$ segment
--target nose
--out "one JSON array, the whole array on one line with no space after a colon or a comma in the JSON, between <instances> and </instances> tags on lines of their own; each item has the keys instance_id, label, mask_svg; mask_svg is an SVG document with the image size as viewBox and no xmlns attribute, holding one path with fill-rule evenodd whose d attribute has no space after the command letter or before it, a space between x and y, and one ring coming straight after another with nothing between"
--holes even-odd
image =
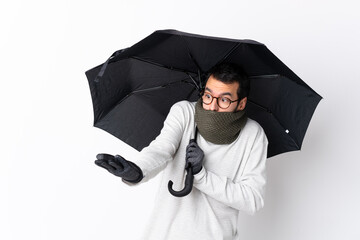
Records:
<instances>
[{"instance_id":1,"label":"nose","mask_svg":"<svg viewBox=\"0 0 360 240\"><path fill-rule=\"evenodd\" d=\"M213 111L218 111L218 107L219 108L217 103L217 99L215 98L214 98L210 105L210 110Z\"/></svg>"}]
</instances>

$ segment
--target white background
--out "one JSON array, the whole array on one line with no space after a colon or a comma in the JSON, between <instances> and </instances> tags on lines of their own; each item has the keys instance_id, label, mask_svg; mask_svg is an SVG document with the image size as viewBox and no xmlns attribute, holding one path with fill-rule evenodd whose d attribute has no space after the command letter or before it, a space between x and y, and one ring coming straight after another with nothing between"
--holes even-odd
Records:
<instances>
[{"instance_id":1,"label":"white background","mask_svg":"<svg viewBox=\"0 0 360 240\"><path fill-rule=\"evenodd\" d=\"M115 51L132 45L158 29L172 29L206 35L242 39L253 39L263 43L307 83L324 98L320 103L309 126L301 151L284 154L270 159L267 164L268 180L265 207L254 216L242 215L239 230L242 239L294 240L315 239L342 239L351 240L360 239L360 201L359 116L359 90L360 22L358 2L354 0L332 1L282 1L278 0L266 1L105 1L27 1L15 0L0 4L0 72L1 76L0 99L1 108L0 213L0 240L42 239L137 239L147 223L153 205L159 177L138 187L130 188L115 177L93 164L96 154L102 152L122 155L130 160L136 158L137 152L106 132L93 127L93 110L85 71L103 62Z\"/></svg>"}]
</instances>

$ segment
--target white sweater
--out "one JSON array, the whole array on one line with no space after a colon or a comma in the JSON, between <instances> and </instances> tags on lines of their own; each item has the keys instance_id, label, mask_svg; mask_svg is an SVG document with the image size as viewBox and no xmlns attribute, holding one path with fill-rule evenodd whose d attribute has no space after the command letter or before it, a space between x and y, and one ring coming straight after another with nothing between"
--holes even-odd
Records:
<instances>
[{"instance_id":1,"label":"white sweater","mask_svg":"<svg viewBox=\"0 0 360 240\"><path fill-rule=\"evenodd\" d=\"M191 193L184 197L174 197L168 192L168 180L174 181L173 189L177 191L183 189L183 185L186 174L185 167L185 161L186 147L194 136L195 128L194 114L196 102L181 101L173 105L165 121L160 134L151 144L140 152L140 158L134 161L143 171L144 178L140 183L147 181L163 170L163 174L152 215L142 239L147 240L172 240L176 239L183 240L220 240L236 239L237 233L237 218L240 211L252 214L263 207L264 186L266 182L265 169L268 142L265 133L259 124L253 120L249 119L237 138L232 144L218 145L208 142L198 133L197 142L204 153L203 169L194 176L194 186Z\"/></svg>"}]
</instances>

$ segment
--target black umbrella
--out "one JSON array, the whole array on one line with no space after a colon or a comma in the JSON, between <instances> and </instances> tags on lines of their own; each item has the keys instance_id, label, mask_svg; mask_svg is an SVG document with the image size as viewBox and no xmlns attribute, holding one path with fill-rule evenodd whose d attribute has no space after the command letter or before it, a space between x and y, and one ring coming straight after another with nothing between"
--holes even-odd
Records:
<instances>
[{"instance_id":1,"label":"black umbrella","mask_svg":"<svg viewBox=\"0 0 360 240\"><path fill-rule=\"evenodd\" d=\"M103 129L140 151L150 143L159 134L171 106L175 103L182 100L196 101L203 86L207 72L215 65L224 62L240 64L250 78L250 94L248 98L247 109L248 116L258 122L263 128L269 141L268 150L268 157L283 153L300 149L311 118L321 97L275 56L264 44L251 40L239 40L211 37L192 34L171 30L164 30L155 32L131 47L117 51L103 64L91 69L86 72L91 92L94 112L94 126Z\"/></svg>"}]
</instances>

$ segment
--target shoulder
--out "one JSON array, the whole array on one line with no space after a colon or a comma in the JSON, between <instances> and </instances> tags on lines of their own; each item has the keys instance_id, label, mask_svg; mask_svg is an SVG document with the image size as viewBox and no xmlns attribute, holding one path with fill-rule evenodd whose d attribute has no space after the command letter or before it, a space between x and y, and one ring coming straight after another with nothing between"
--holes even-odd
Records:
<instances>
[{"instance_id":1,"label":"shoulder","mask_svg":"<svg viewBox=\"0 0 360 240\"><path fill-rule=\"evenodd\" d=\"M195 111L195 106L196 102L191 102L184 100L177 102L171 106L171 107L167 116L167 119L170 119L175 120L180 123L183 124L183 123L187 123L193 120Z\"/></svg>"},{"instance_id":2,"label":"shoulder","mask_svg":"<svg viewBox=\"0 0 360 240\"><path fill-rule=\"evenodd\" d=\"M267 142L267 138L265 132L261 126L258 122L250 118L248 118L246 124L244 128L244 131L249 132L247 133L256 136L256 138L261 139Z\"/></svg>"},{"instance_id":3,"label":"shoulder","mask_svg":"<svg viewBox=\"0 0 360 240\"><path fill-rule=\"evenodd\" d=\"M259 131L263 130L260 124L256 121L250 118L248 118L246 124L246 128L248 128L250 130L255 131Z\"/></svg>"},{"instance_id":4,"label":"shoulder","mask_svg":"<svg viewBox=\"0 0 360 240\"><path fill-rule=\"evenodd\" d=\"M196 102L191 102L186 100L182 100L182 101L177 102L171 107L186 109L195 109L195 106Z\"/></svg>"},{"instance_id":5,"label":"shoulder","mask_svg":"<svg viewBox=\"0 0 360 240\"><path fill-rule=\"evenodd\" d=\"M190 102L186 100L183 100L176 103L171 107L170 112L179 113L181 113L186 115L190 114L188 115L194 114L195 110L195 106L196 102Z\"/></svg>"}]
</instances>

